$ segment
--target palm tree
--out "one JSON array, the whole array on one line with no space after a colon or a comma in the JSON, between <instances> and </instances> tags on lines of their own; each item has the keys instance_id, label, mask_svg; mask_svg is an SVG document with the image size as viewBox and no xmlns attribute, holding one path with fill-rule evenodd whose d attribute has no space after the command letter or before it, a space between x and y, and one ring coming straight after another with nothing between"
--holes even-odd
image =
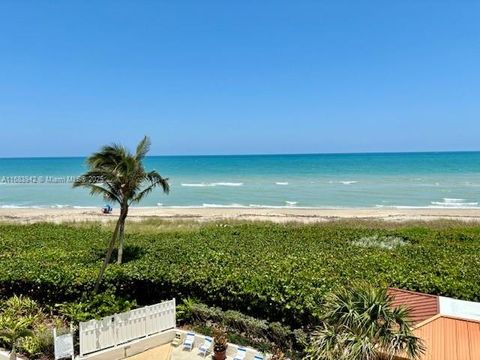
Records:
<instances>
[{"instance_id":1,"label":"palm tree","mask_svg":"<svg viewBox=\"0 0 480 360\"><path fill-rule=\"evenodd\" d=\"M109 262L117 240L119 241L117 263L121 265L123 256L125 222L128 215L129 207L132 203L139 203L145 196L149 194L157 187L161 187L164 193L169 193L168 178L164 178L156 171L146 171L143 164L144 159L150 148L150 139L145 136L137 146L136 152L132 153L123 146L116 144L103 146L100 150L86 159L89 170L74 182L73 187L87 187L92 195L101 195L110 201L118 203L120 210L120 214L96 283L94 292L97 292L107 266Z\"/></svg>"},{"instance_id":2,"label":"palm tree","mask_svg":"<svg viewBox=\"0 0 480 360\"><path fill-rule=\"evenodd\" d=\"M374 360L393 359L397 356L403 356L412 359L419 359L424 350L421 340L413 335L411 324L409 320L409 311L403 307L392 307L392 299L388 294L386 289L380 289L365 285L354 289L345 289L328 297L324 305L323 324L312 336L312 340L308 352L308 358L314 360Z\"/></svg>"}]
</instances>

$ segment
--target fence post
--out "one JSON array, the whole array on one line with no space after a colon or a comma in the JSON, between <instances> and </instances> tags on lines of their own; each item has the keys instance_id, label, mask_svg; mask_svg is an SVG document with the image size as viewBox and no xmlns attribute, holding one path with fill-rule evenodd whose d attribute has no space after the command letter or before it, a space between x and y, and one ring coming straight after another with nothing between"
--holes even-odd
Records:
<instances>
[{"instance_id":1,"label":"fence post","mask_svg":"<svg viewBox=\"0 0 480 360\"><path fill-rule=\"evenodd\" d=\"M80 357L83 357L83 351L82 344L84 343L83 332L83 327L82 322L79 322L79 341Z\"/></svg>"},{"instance_id":2,"label":"fence post","mask_svg":"<svg viewBox=\"0 0 480 360\"><path fill-rule=\"evenodd\" d=\"M75 336L74 331L73 324L74 323L70 322L70 332L72 335L72 340L74 340L74 337ZM75 350L74 341L73 342L73 350L71 359L74 360L75 356Z\"/></svg>"},{"instance_id":3,"label":"fence post","mask_svg":"<svg viewBox=\"0 0 480 360\"><path fill-rule=\"evenodd\" d=\"M176 325L176 299L174 298L172 299L173 303L173 326L175 329Z\"/></svg>"},{"instance_id":4,"label":"fence post","mask_svg":"<svg viewBox=\"0 0 480 360\"><path fill-rule=\"evenodd\" d=\"M117 314L114 314L111 318L111 326L113 334L114 347L117 347L118 342L117 339L117 335L118 329L117 322L118 318Z\"/></svg>"},{"instance_id":5,"label":"fence post","mask_svg":"<svg viewBox=\"0 0 480 360\"><path fill-rule=\"evenodd\" d=\"M149 335L147 329L147 323L149 319L150 308L148 306L144 308L144 322L143 320L144 326L144 331L145 337L149 337Z\"/></svg>"}]
</instances>

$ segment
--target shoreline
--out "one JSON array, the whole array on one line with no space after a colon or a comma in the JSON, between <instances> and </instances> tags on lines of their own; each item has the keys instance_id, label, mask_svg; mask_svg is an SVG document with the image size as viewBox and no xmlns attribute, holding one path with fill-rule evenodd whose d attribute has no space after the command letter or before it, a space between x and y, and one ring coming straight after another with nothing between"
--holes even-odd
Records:
<instances>
[{"instance_id":1,"label":"shoreline","mask_svg":"<svg viewBox=\"0 0 480 360\"><path fill-rule=\"evenodd\" d=\"M378 220L398 222L411 221L455 220L459 221L480 222L480 209L435 209L429 208L403 209L381 208L347 208L331 209L309 208L186 208L130 208L128 220L139 221L151 219L168 220L189 220L203 222L229 220L264 221L269 221L281 223L290 222L312 223L346 219L367 220ZM28 223L51 222L55 223L70 222L86 222L91 221L106 222L115 221L118 215L118 209L114 210L111 215L103 215L99 209L45 208L0 208L0 222L19 223Z\"/></svg>"}]
</instances>

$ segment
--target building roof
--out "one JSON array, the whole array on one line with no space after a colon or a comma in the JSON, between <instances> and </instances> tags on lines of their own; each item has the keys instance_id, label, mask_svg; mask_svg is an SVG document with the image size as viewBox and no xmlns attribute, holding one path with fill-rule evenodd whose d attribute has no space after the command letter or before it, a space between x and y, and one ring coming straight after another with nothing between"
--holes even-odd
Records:
<instances>
[{"instance_id":1,"label":"building roof","mask_svg":"<svg viewBox=\"0 0 480 360\"><path fill-rule=\"evenodd\" d=\"M439 304L439 300L438 296L426 294L393 288L388 288L388 294L393 298L392 305L395 307L402 305L407 307L410 311L410 320L415 324L417 324L433 317L440 313Z\"/></svg>"},{"instance_id":2,"label":"building roof","mask_svg":"<svg viewBox=\"0 0 480 360\"><path fill-rule=\"evenodd\" d=\"M414 332L416 336L422 339L426 350L425 354L421 357L421 360L476 360L480 359L480 322L473 320L457 318L443 315L437 315L432 318L418 324Z\"/></svg>"},{"instance_id":3,"label":"building roof","mask_svg":"<svg viewBox=\"0 0 480 360\"><path fill-rule=\"evenodd\" d=\"M456 317L460 318L480 321L480 303L476 302L467 301L446 297L439 296L439 313L443 315Z\"/></svg>"}]
</instances>

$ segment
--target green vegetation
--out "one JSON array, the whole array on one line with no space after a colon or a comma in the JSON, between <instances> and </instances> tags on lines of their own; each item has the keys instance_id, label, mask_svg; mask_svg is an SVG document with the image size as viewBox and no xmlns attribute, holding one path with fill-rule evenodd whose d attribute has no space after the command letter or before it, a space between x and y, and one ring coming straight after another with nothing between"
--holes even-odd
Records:
<instances>
[{"instance_id":1,"label":"green vegetation","mask_svg":"<svg viewBox=\"0 0 480 360\"><path fill-rule=\"evenodd\" d=\"M92 195L99 195L118 204L120 208L120 214L111 238L104 261L101 267L94 290L97 291L118 239L118 248L117 263L121 264L123 260L123 253L125 237L125 224L130 205L134 203L139 203L157 187L161 187L166 194L169 190L168 179L164 178L156 171L146 171L143 164L144 159L150 148L150 139L145 136L137 147L134 154L123 146L116 144L103 146L100 151L93 154L87 158L88 171L75 181L73 187L87 187Z\"/></svg>"},{"instance_id":2,"label":"green vegetation","mask_svg":"<svg viewBox=\"0 0 480 360\"><path fill-rule=\"evenodd\" d=\"M177 320L179 324L183 324L191 327L200 333L212 336L217 328L223 329L226 333L230 342L240 345L253 347L263 352L272 352L277 345L281 343L283 349L293 353L298 353L302 352L306 344L307 334L301 329L297 329L292 331L290 327L277 322L270 322L245 315L237 311L231 310L224 311L217 307L208 307L207 305L199 303L191 299L185 299L183 303L177 306Z\"/></svg>"},{"instance_id":3,"label":"green vegetation","mask_svg":"<svg viewBox=\"0 0 480 360\"><path fill-rule=\"evenodd\" d=\"M311 343L308 349L308 359L316 360L320 359L327 360L373 360L392 359L398 356L407 355L409 359L419 359L424 350L421 340L414 336L409 318L408 308L402 307L392 307L392 299L387 293L387 289L376 288L366 285L348 289L342 289L328 296L323 306L322 325L313 333Z\"/></svg>"},{"instance_id":4,"label":"green vegetation","mask_svg":"<svg viewBox=\"0 0 480 360\"><path fill-rule=\"evenodd\" d=\"M391 223L335 222L318 225L255 223L214 223L206 224L150 221L145 223L129 223L123 266L109 264L102 287L128 300L135 300L141 305L173 297L179 300L191 297L211 306L215 305L225 310L236 309L248 315L289 326L293 329L318 324L326 294L360 280L376 285L387 285L476 301L480 300L480 227L473 225L444 222L440 223L396 225ZM17 225L2 224L0 229L0 292L5 298L14 293L27 295L44 304L51 304L78 301L86 291L91 291L104 255L105 244L109 241L112 225L86 224L57 225L51 224ZM374 239L384 242L393 239L402 246L371 246ZM362 239L368 239L367 247Z\"/></svg>"},{"instance_id":5,"label":"green vegetation","mask_svg":"<svg viewBox=\"0 0 480 360\"><path fill-rule=\"evenodd\" d=\"M0 346L7 348L11 351L11 359L15 359L17 350L31 358L37 358L40 356L53 357L53 339L52 328L56 327L60 329L64 328L64 322L59 316L53 316L45 311L41 306L31 299L20 296L14 296L6 300L0 301Z\"/></svg>"},{"instance_id":6,"label":"green vegetation","mask_svg":"<svg viewBox=\"0 0 480 360\"><path fill-rule=\"evenodd\" d=\"M136 307L136 302L127 300L116 296L110 290L103 293L94 295L87 293L80 298L72 301L56 304L54 308L54 311L71 322L76 323L94 319L99 319L103 317L128 311Z\"/></svg>"},{"instance_id":7,"label":"green vegetation","mask_svg":"<svg viewBox=\"0 0 480 360\"><path fill-rule=\"evenodd\" d=\"M27 297L16 295L4 300L0 300L0 346L11 350L11 359L16 358L16 351L31 359L53 359L53 328L57 329L58 334L70 332L69 324L72 323L74 329L78 327L78 322L106 316L116 313L127 311L136 306L135 302L116 297L111 291L96 295L87 294L80 299L70 302L61 303L54 306L42 305ZM78 344L78 332L76 340Z\"/></svg>"}]
</instances>

